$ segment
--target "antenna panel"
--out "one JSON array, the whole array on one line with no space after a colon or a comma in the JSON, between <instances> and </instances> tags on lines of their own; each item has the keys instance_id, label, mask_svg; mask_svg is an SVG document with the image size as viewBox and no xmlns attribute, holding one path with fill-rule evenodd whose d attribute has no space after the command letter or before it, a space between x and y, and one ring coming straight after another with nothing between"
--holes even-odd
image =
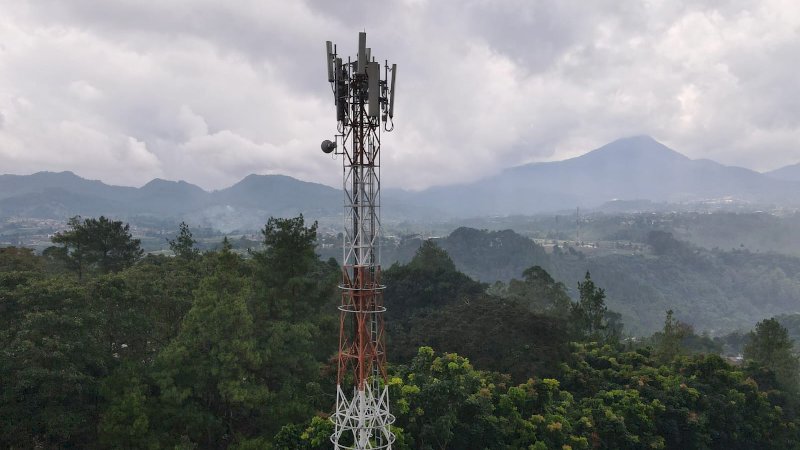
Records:
<instances>
[{"instance_id":1,"label":"antenna panel","mask_svg":"<svg viewBox=\"0 0 800 450\"><path fill-rule=\"evenodd\" d=\"M328 81L333 83L334 79L333 57L332 41L326 41L326 51L327 57L326 62L328 74Z\"/></svg>"},{"instance_id":2,"label":"antenna panel","mask_svg":"<svg viewBox=\"0 0 800 450\"><path fill-rule=\"evenodd\" d=\"M392 64L391 74L390 93L389 105L388 114L389 118L393 118L394 105L395 89L395 85L397 66L396 64Z\"/></svg>"},{"instance_id":3,"label":"antenna panel","mask_svg":"<svg viewBox=\"0 0 800 450\"><path fill-rule=\"evenodd\" d=\"M342 67L342 58L335 58L335 76L336 80L335 85L335 101L337 112L337 121L344 121L345 119L346 111L348 88L346 80L347 77L345 72Z\"/></svg>"},{"instance_id":4,"label":"antenna panel","mask_svg":"<svg viewBox=\"0 0 800 450\"><path fill-rule=\"evenodd\" d=\"M376 62L369 62L367 66L368 92L368 113L370 117L379 117L380 107L380 63Z\"/></svg>"},{"instance_id":5,"label":"antenna panel","mask_svg":"<svg viewBox=\"0 0 800 450\"><path fill-rule=\"evenodd\" d=\"M367 53L366 46L366 32L359 32L358 60L358 65L357 67L358 73L362 74L365 73L366 65L367 61L366 54Z\"/></svg>"}]
</instances>

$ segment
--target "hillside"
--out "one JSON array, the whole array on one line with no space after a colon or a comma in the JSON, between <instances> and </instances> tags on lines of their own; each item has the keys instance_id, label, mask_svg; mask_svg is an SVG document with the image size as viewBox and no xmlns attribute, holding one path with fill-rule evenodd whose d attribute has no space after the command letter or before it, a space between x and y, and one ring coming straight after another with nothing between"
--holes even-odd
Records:
<instances>
[{"instance_id":1,"label":"hillside","mask_svg":"<svg viewBox=\"0 0 800 450\"><path fill-rule=\"evenodd\" d=\"M741 250L729 251L702 249L674 239L667 233L655 234L663 239L650 243L658 245L650 253L593 255L568 247L549 253L532 241L512 231L491 231L460 228L436 242L451 255L458 269L473 278L489 283L519 278L525 269L534 265L541 265L558 280L564 282L574 297L577 284L588 270L597 284L606 290L608 307L621 313L627 330L639 335L652 333L662 327L665 311L672 309L679 320L693 325L696 329L719 333L750 328L758 321L775 315L800 312L800 258L775 254L753 253ZM386 248L383 253L384 266L390 266L393 261L406 262L422 242L418 239L409 239L394 247Z\"/></svg>"},{"instance_id":2,"label":"hillside","mask_svg":"<svg viewBox=\"0 0 800 450\"><path fill-rule=\"evenodd\" d=\"M795 164L787 166L765 173L768 176L780 180L796 182L800 182L800 163Z\"/></svg>"}]
</instances>

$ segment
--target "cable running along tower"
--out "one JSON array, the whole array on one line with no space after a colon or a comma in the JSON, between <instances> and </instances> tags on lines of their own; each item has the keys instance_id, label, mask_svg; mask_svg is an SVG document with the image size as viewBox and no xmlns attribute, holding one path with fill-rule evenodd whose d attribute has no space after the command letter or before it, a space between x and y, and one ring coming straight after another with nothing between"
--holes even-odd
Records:
<instances>
[{"instance_id":1,"label":"cable running along tower","mask_svg":"<svg viewBox=\"0 0 800 450\"><path fill-rule=\"evenodd\" d=\"M394 93L396 65L376 62L366 44L366 33L361 32L358 41L358 52L355 59L343 59L330 41L326 42L328 80L331 84L335 101L338 132L333 141L325 140L321 145L323 152L341 156L343 164L344 218L342 281L341 285L340 324L336 406L331 419L334 424L334 432L330 437L335 449L391 449L395 438L390 429L395 417L390 413L386 374L383 292L385 287L381 282L380 253L380 148L381 126L386 133L393 129Z\"/></svg>"}]
</instances>

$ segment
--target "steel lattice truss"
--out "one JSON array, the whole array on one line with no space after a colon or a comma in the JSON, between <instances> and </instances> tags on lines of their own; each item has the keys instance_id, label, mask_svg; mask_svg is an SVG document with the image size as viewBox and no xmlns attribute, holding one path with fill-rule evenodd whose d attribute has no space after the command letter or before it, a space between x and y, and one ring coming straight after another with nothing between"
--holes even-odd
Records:
<instances>
[{"instance_id":1,"label":"steel lattice truss","mask_svg":"<svg viewBox=\"0 0 800 450\"><path fill-rule=\"evenodd\" d=\"M390 429L395 417L390 413L388 390L386 386L386 365L383 294L385 287L381 282L380 253L380 142L381 124L391 123L395 66L384 65L382 80L380 63L370 60L370 49L366 48L366 34L360 32L358 60L343 62L328 41L328 73L336 101L339 132L334 143L325 140L322 147L326 153L336 150L336 155L341 155L343 163L344 217L343 257L340 314L340 333L338 357L337 396L335 411L330 417L335 427L331 439L335 449L391 449L395 436ZM392 83L385 81L391 71Z\"/></svg>"}]
</instances>

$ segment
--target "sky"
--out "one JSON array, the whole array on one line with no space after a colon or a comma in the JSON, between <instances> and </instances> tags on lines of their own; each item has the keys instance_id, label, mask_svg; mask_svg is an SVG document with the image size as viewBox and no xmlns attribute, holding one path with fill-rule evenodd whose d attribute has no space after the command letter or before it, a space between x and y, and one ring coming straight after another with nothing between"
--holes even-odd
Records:
<instances>
[{"instance_id":1,"label":"sky","mask_svg":"<svg viewBox=\"0 0 800 450\"><path fill-rule=\"evenodd\" d=\"M795 0L639 0L507 0L400 0L392 2L309 0L30 0L0 0L0 174L71 170L81 176L114 184L140 186L154 178L188 181L209 190L228 187L250 173L283 175L339 186L342 162L320 152L319 143L336 133L335 111L325 66L325 40L335 41L341 54L356 54L358 31L365 31L373 56L398 64L395 130L383 136L383 186L416 189L472 181L520 164L574 157L621 137L647 134L685 155L765 171L800 161L800 3Z\"/></svg>"}]
</instances>

